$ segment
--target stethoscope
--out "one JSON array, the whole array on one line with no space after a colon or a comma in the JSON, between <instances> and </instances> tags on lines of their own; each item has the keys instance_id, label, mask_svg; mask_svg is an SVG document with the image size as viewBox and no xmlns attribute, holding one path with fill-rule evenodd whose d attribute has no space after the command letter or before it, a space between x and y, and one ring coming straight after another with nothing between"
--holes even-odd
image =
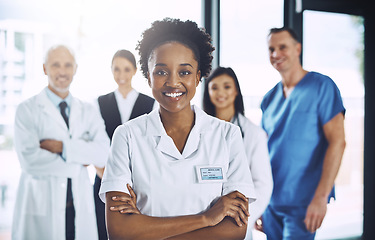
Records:
<instances>
[{"instance_id":1,"label":"stethoscope","mask_svg":"<svg viewBox=\"0 0 375 240\"><path fill-rule=\"evenodd\" d=\"M241 126L238 116L238 113L236 113L231 120L231 124L232 123L238 126L239 127L241 132L242 138L244 138L244 133Z\"/></svg>"}]
</instances>

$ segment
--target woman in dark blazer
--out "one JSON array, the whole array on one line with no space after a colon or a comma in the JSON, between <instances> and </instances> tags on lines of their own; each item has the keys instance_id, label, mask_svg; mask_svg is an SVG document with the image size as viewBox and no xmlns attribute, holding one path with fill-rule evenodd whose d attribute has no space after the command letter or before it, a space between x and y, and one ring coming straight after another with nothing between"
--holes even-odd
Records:
<instances>
[{"instance_id":1,"label":"woman in dark blazer","mask_svg":"<svg viewBox=\"0 0 375 240\"><path fill-rule=\"evenodd\" d=\"M111 140L115 129L124 122L150 112L154 108L155 100L148 96L138 92L134 89L132 87L131 81L137 70L135 58L131 52L127 50L119 50L114 55L112 61L112 71L114 79L118 85L118 88L114 91L105 95L99 96L98 101L102 118L104 119L108 136ZM94 186L94 194L97 222L98 228L99 240L108 240L105 222L105 204L99 199L98 194L104 169L102 169L96 169L97 171Z\"/></svg>"}]
</instances>

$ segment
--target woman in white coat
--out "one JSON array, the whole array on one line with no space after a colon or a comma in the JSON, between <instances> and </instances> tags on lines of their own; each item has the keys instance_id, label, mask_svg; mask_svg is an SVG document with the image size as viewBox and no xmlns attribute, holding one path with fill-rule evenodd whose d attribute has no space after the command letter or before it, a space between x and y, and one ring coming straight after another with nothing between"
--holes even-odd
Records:
<instances>
[{"instance_id":1,"label":"woman in white coat","mask_svg":"<svg viewBox=\"0 0 375 240\"><path fill-rule=\"evenodd\" d=\"M210 36L197 26L194 22L175 19L165 19L153 23L151 27L144 32L138 47L142 72L147 79L155 99L161 108L154 110L150 113L129 121L117 128L113 136L110 156L104 174L100 191L100 198L106 202L106 216L109 239L239 239L245 237L249 201L254 201L253 186L250 172L246 165L246 155L238 127L207 115L197 107L190 105L202 76L206 76L210 72L213 49ZM135 203L135 193L138 199Z\"/></svg>"},{"instance_id":2,"label":"woman in white coat","mask_svg":"<svg viewBox=\"0 0 375 240\"><path fill-rule=\"evenodd\" d=\"M243 99L238 80L236 75L231 68L217 67L206 80L203 99L203 106L205 111L210 115L218 117L218 118L234 124L240 127L248 161L257 197L256 201L249 206L250 216L248 220L248 229L246 239L252 239L252 231L257 219L262 215L268 204L272 193L273 183L270 163L267 144L267 138L266 134L261 128L257 126L244 116L244 108Z\"/></svg>"},{"instance_id":3,"label":"woman in white coat","mask_svg":"<svg viewBox=\"0 0 375 240\"><path fill-rule=\"evenodd\" d=\"M97 239L94 202L92 197L93 193L86 166L92 164L99 167L103 167L108 157L109 141L102 118L96 108L73 97L69 92L69 87L76 70L76 65L72 52L63 46L59 46L49 49L44 66L45 73L48 77L48 86L40 93L23 102L18 106L15 119L15 145L22 171L15 206L12 230L12 239L17 240L31 239L44 240L66 240L65 223L67 199L67 190L68 180L70 177L73 196L75 220L75 239L79 240L92 239ZM67 101L69 109L68 127L61 114L58 107L60 100Z\"/></svg>"}]
</instances>

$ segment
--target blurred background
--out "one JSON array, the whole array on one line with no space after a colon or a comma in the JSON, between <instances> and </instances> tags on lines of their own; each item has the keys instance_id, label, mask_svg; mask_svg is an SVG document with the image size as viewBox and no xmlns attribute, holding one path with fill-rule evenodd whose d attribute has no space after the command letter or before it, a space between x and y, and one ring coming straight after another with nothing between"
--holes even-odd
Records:
<instances>
[{"instance_id":1,"label":"blurred background","mask_svg":"<svg viewBox=\"0 0 375 240\"><path fill-rule=\"evenodd\" d=\"M0 0L0 240L11 240L10 232L16 192L21 169L13 146L13 125L16 107L22 101L31 96L39 93L47 84L47 79L43 72L42 66L47 49L53 44L66 44L74 49L78 66L77 73L71 86L71 91L74 96L94 103L98 96L114 90L116 86L110 69L112 56L119 49L129 49L139 60L135 47L143 31L150 26L153 21L167 17L193 20L203 27L203 0L178 1L170 0L149 1L145 0L132 1L128 0ZM336 183L337 200L329 205L327 216L317 234L317 239L361 239L363 224L363 149L364 127L363 41L364 30L362 17L344 14L313 11L304 11L303 54L303 64L305 69L322 73L331 77L340 89L346 109L345 126L347 144L342 164ZM260 102L265 93L281 79L277 71L273 69L268 60L267 34L270 28L283 26L284 0L257 1L253 0L220 0L220 41L217 47L221 49L218 56L220 65L233 68L239 79L245 103L245 115L255 123L259 125L261 117ZM139 70L133 80L133 87L139 91L151 96L151 91ZM201 106L201 88L193 99L194 104ZM264 235L258 232L254 232L255 239L265 239Z\"/></svg>"}]
</instances>

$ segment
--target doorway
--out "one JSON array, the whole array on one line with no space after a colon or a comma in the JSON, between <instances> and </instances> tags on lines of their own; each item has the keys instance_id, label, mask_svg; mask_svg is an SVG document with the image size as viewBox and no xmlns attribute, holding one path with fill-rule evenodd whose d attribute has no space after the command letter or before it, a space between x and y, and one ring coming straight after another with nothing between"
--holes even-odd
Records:
<instances>
[{"instance_id":1,"label":"doorway","mask_svg":"<svg viewBox=\"0 0 375 240\"><path fill-rule=\"evenodd\" d=\"M345 121L346 147L339 172L335 182L336 190L336 200L331 202L328 206L327 214L321 228L317 232L316 239L359 239L363 231L363 160L364 138L364 74L363 69L364 57L364 29L362 17L346 14L304 10L303 15L303 65L306 70L319 72L332 78L340 90L346 110Z\"/></svg>"}]
</instances>

